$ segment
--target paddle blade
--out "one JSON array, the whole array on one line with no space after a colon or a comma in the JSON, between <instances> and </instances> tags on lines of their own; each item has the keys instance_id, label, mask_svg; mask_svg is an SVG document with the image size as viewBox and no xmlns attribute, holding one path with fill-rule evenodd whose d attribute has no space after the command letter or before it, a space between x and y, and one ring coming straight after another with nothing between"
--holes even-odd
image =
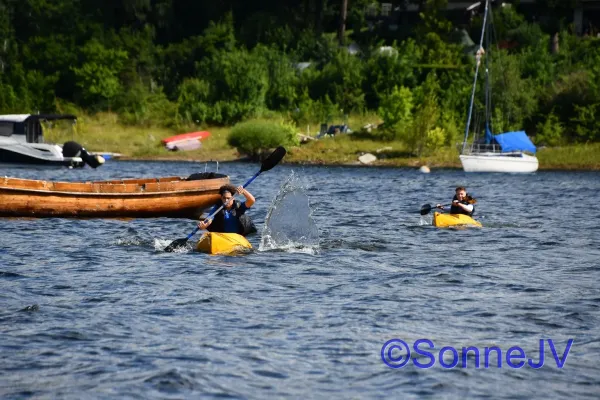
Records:
<instances>
[{"instance_id":1,"label":"paddle blade","mask_svg":"<svg viewBox=\"0 0 600 400\"><path fill-rule=\"evenodd\" d=\"M178 239L174 241L170 244L163 250L166 252L173 252L178 249L185 246L188 240L187 238L181 238L183 239Z\"/></svg>"},{"instance_id":2,"label":"paddle blade","mask_svg":"<svg viewBox=\"0 0 600 400\"><path fill-rule=\"evenodd\" d=\"M261 165L261 169L260 172L268 171L278 164L286 154L286 151L284 147L280 146L263 161Z\"/></svg>"},{"instance_id":3,"label":"paddle blade","mask_svg":"<svg viewBox=\"0 0 600 400\"><path fill-rule=\"evenodd\" d=\"M432 207L430 204L426 204L422 206L420 212L421 215L425 215L429 213L431 211Z\"/></svg>"}]
</instances>

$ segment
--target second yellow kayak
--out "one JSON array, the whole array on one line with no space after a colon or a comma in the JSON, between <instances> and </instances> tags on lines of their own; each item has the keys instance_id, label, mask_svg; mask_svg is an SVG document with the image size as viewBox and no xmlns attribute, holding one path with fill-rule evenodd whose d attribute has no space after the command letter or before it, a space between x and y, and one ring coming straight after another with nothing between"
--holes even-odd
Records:
<instances>
[{"instance_id":1,"label":"second yellow kayak","mask_svg":"<svg viewBox=\"0 0 600 400\"><path fill-rule=\"evenodd\" d=\"M463 226L467 226L482 227L482 224L474 219L467 215L461 214L445 214L437 212L434 212L433 217L433 226L438 227L446 227Z\"/></svg>"},{"instance_id":2,"label":"second yellow kayak","mask_svg":"<svg viewBox=\"0 0 600 400\"><path fill-rule=\"evenodd\" d=\"M246 251L252 249L252 246L244 236L234 233L227 233L207 232L202 235L196 246L196 250L204 253L213 254L228 254Z\"/></svg>"}]
</instances>

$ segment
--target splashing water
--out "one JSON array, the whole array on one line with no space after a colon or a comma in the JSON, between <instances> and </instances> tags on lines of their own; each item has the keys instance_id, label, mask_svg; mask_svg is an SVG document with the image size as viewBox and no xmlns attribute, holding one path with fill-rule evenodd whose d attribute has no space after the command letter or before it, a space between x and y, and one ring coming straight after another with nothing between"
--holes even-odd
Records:
<instances>
[{"instance_id":1,"label":"splashing water","mask_svg":"<svg viewBox=\"0 0 600 400\"><path fill-rule=\"evenodd\" d=\"M319 236L317 227L313 218L308 196L297 175L292 171L286 182L282 185L268 212L262 232L261 243L258 251L281 250L292 252L302 252L314 254L319 250Z\"/></svg>"},{"instance_id":2,"label":"splashing water","mask_svg":"<svg viewBox=\"0 0 600 400\"><path fill-rule=\"evenodd\" d=\"M421 226L431 226L433 222L433 216L429 215L424 215L426 216L421 215L420 217L419 224Z\"/></svg>"}]
</instances>

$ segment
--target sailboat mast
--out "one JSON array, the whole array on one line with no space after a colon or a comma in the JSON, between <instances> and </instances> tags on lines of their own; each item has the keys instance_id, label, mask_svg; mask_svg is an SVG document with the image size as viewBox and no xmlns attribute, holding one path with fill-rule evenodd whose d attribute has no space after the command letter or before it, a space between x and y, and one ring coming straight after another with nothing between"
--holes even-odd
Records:
<instances>
[{"instance_id":1,"label":"sailboat mast","mask_svg":"<svg viewBox=\"0 0 600 400\"><path fill-rule=\"evenodd\" d=\"M465 149L467 142L468 136L472 115L474 101L474 97L475 93L477 80L481 57L484 53L483 46L483 42L486 29L489 3L489 0L485 0L485 4L484 17L481 36L480 40L479 47L476 54L476 68L472 90L471 98L470 103L469 110L463 143L462 147L461 154L464 154Z\"/></svg>"},{"instance_id":2,"label":"sailboat mast","mask_svg":"<svg viewBox=\"0 0 600 400\"><path fill-rule=\"evenodd\" d=\"M491 79L489 66L491 54L490 49L490 28L486 32L486 49L488 49L488 53L485 58L485 74L486 80L485 85L485 129L486 145L487 143L487 132L490 128L491 110L491 90L490 83ZM490 18L491 19L492 10L489 10Z\"/></svg>"}]
</instances>

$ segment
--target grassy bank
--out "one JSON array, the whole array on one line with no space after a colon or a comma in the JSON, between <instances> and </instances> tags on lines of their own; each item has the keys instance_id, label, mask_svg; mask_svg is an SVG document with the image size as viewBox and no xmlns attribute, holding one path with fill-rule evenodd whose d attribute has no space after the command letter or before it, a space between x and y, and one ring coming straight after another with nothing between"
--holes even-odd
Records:
<instances>
[{"instance_id":1,"label":"grassy bank","mask_svg":"<svg viewBox=\"0 0 600 400\"><path fill-rule=\"evenodd\" d=\"M61 143L70 140L75 140L91 151L100 151L121 153L125 159L182 160L211 161L228 161L240 159L238 152L227 144L228 127L210 127L205 129L212 133L210 138L202 142L202 148L185 152L172 152L165 149L159 141L163 138L185 132L204 130L198 127L189 127L176 131L163 128L122 126L118 122L115 114L99 114L94 116L80 116L74 129L64 124L58 124L51 128L45 128L46 141ZM413 167L424 165L431 167L461 168L457 149L453 147L443 148L430 155L419 157L412 156L401 142L380 141L364 135L342 135L309 142L289 150L284 162L307 164L340 165L359 165L358 158L362 153L373 153L378 159L373 165ZM541 170L600 170L600 143L539 149L538 156ZM352 118L349 123L351 127L358 127L370 122L378 122L372 117ZM304 128L314 133L316 126Z\"/></svg>"}]
</instances>

